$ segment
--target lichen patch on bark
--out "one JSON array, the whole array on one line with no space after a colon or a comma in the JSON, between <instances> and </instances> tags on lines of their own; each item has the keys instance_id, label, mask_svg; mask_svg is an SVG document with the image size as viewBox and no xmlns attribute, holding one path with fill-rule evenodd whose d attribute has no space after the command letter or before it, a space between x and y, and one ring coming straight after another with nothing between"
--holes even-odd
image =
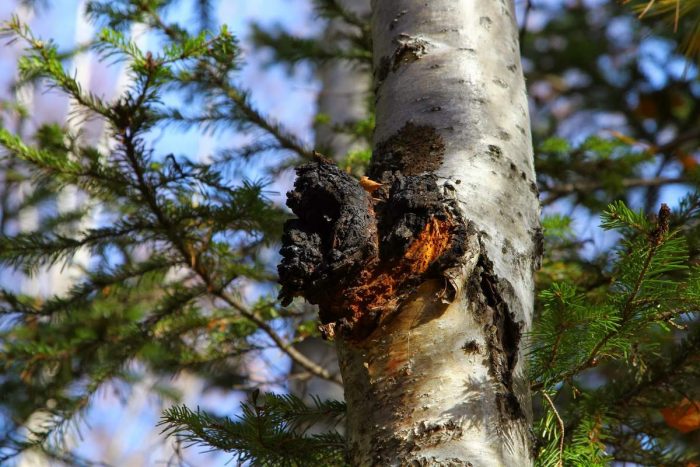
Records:
<instances>
[{"instance_id":1,"label":"lichen patch on bark","mask_svg":"<svg viewBox=\"0 0 700 467\"><path fill-rule=\"evenodd\" d=\"M304 296L310 303L318 304L322 332L327 338L338 334L357 341L370 334L381 320L399 308L402 302L425 280L440 277L463 256L468 226L461 218L455 201L438 185L436 175L429 174L403 176L397 173L388 187L371 184L366 180L361 183L331 163L319 161L299 167L294 190L288 194L288 205L299 218L286 222L281 252L283 259L278 268L282 288L280 294L283 304L288 304L294 296ZM452 297L449 284L443 293Z\"/></svg>"},{"instance_id":2,"label":"lichen patch on bark","mask_svg":"<svg viewBox=\"0 0 700 467\"><path fill-rule=\"evenodd\" d=\"M442 138L435 128L427 125L418 125L408 121L399 131L386 140L378 144L373 154L373 161L369 174L370 178L382 179L384 172L400 172L404 175L415 175L435 171L441 166L445 153L445 145Z\"/></svg>"}]
</instances>

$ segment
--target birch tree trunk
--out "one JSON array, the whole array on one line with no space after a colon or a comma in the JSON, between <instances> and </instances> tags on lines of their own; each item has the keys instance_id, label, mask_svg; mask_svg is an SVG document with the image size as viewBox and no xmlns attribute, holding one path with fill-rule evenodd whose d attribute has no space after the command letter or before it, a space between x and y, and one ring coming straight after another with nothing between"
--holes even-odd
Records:
<instances>
[{"instance_id":1,"label":"birch tree trunk","mask_svg":"<svg viewBox=\"0 0 700 467\"><path fill-rule=\"evenodd\" d=\"M283 301L299 294L319 306L323 332L336 340L348 407L347 434L352 465L531 466L531 400L523 359L523 335L531 327L534 293L533 275L541 254L538 193L535 183L526 96L512 1L440 0L374 1L372 17L377 124L370 180L356 181L325 160L302 167L287 203L300 218L286 224L280 269Z\"/></svg>"}]
</instances>

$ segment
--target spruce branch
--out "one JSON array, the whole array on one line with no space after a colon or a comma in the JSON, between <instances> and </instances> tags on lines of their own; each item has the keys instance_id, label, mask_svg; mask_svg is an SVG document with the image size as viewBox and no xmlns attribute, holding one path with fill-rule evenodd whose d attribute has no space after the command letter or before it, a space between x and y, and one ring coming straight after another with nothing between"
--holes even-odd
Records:
<instances>
[{"instance_id":1,"label":"spruce branch","mask_svg":"<svg viewBox=\"0 0 700 467\"><path fill-rule=\"evenodd\" d=\"M226 417L218 417L198 409L194 411L184 406L175 406L165 411L159 425L163 427L163 433L174 435L187 446L201 445L233 453L240 463L252 461L261 465L286 465L297 466L310 464L318 465L344 465L345 441L336 430L320 434L306 434L310 426L325 421L335 425L344 414L345 405L337 401L323 401L315 398L309 407L301 399L292 395L259 394L257 390L252 393L250 400L241 404L241 415L233 419Z\"/></svg>"},{"instance_id":2,"label":"spruce branch","mask_svg":"<svg viewBox=\"0 0 700 467\"><path fill-rule=\"evenodd\" d=\"M197 86L202 85L202 91L213 97L215 90L219 95L235 105L236 107L247 120L274 138L282 148L292 151L302 158L310 161L313 157L313 150L308 149L297 137L267 116L265 116L252 105L248 93L233 85L228 78L227 73L222 73L217 67L222 65L231 67L232 63L223 64L219 62L203 59L194 66L198 74L194 80L187 78L183 83ZM150 24L160 31L172 42L182 41L186 34L180 29L167 24L155 9L144 7ZM223 29L222 34L227 35L227 31ZM222 58L230 61L229 57ZM197 77L201 81L197 83Z\"/></svg>"},{"instance_id":3,"label":"spruce branch","mask_svg":"<svg viewBox=\"0 0 700 467\"><path fill-rule=\"evenodd\" d=\"M222 284L218 284L201 261L197 261L197 253L192 251L188 244L177 234L177 230L160 205L154 188L148 184L144 175L144 170L137 155L137 143L134 136L137 132L126 126L121 128L118 136L124 147L125 155L128 160L135 175L138 188L146 204L154 215L171 243L182 256L183 260L200 278L206 286L209 292L220 298L253 322L275 342L284 353L301 366L320 378L340 383L331 373L305 356L286 341L267 323L259 318L227 293ZM144 94L147 87L144 85Z\"/></svg>"},{"instance_id":4,"label":"spruce branch","mask_svg":"<svg viewBox=\"0 0 700 467\"><path fill-rule=\"evenodd\" d=\"M602 357L623 352L632 345L635 333L652 323L670 319L673 313L659 313L658 303L678 314L683 308L678 307L678 299L669 288L669 282L663 279L664 274L687 270L687 248L677 232L670 232L671 212L667 205L662 205L655 223L651 224L642 213L633 211L620 202L610 205L603 217L602 228L620 230L625 236L625 248L620 250L617 271L618 277L612 281L607 303L587 305L575 288L555 284L549 291L543 292L547 314L543 315L537 330L533 334L534 340L532 354L536 360L538 373L531 387L536 391L551 387L561 381L569 381L578 374L599 364ZM565 338L568 346L574 344L568 339L583 331L582 325L588 328L588 338L582 342L578 342L576 350L569 348L562 351L573 360L564 365L556 359Z\"/></svg>"}]
</instances>

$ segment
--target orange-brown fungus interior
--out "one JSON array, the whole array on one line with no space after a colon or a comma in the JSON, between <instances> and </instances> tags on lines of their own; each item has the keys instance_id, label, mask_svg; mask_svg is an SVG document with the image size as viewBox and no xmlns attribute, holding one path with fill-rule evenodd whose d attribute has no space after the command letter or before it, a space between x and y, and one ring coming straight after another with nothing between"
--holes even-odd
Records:
<instances>
[{"instance_id":1,"label":"orange-brown fungus interior","mask_svg":"<svg viewBox=\"0 0 700 467\"><path fill-rule=\"evenodd\" d=\"M401 260L389 265L383 265L377 262L371 265L360 274L358 285L346 291L345 296L347 305L355 318L359 318L367 312L384 310L394 305L398 298L396 295L404 283L425 273L431 264L436 260L448 249L452 236L453 223L449 219L443 220L432 217L423 230L413 242L408 247Z\"/></svg>"},{"instance_id":2,"label":"orange-brown fungus interior","mask_svg":"<svg viewBox=\"0 0 700 467\"><path fill-rule=\"evenodd\" d=\"M440 220L433 217L429 221L416 240L412 242L404 255L404 259L413 275L421 274L425 272L432 263L443 254L450 244L452 224L446 220Z\"/></svg>"}]
</instances>

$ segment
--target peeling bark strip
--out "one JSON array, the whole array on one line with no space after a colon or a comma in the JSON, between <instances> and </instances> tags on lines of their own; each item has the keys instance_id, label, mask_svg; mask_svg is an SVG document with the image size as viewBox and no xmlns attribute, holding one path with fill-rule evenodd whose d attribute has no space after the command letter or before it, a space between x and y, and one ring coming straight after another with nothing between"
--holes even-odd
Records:
<instances>
[{"instance_id":1,"label":"peeling bark strip","mask_svg":"<svg viewBox=\"0 0 700 467\"><path fill-rule=\"evenodd\" d=\"M398 308L420 283L428 279L442 277L443 272L456 265L464 253L463 246L467 225L462 221L454 199L449 198L437 184L437 177L428 174L408 176L387 174L383 180L391 181L390 189L378 190L371 188L375 198L359 182L329 162L319 161L298 167L295 189L288 194L288 205L299 218L286 222L281 252L283 259L278 268L281 285L280 297L285 306L295 296L304 296L310 303L318 304L324 337L332 337L337 333L350 339L360 339L370 334L380 322ZM441 295L452 298L455 291L447 285Z\"/></svg>"}]
</instances>

